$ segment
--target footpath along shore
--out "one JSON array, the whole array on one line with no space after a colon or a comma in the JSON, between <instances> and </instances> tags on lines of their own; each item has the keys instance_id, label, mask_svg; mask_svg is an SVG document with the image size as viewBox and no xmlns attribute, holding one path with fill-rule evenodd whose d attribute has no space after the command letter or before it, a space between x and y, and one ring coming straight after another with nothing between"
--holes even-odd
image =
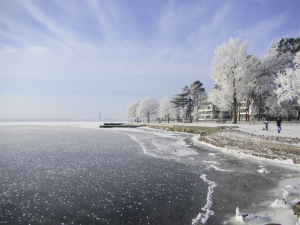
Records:
<instances>
[{"instance_id":1,"label":"footpath along shore","mask_svg":"<svg viewBox=\"0 0 300 225\"><path fill-rule=\"evenodd\" d=\"M169 131L184 132L191 133L199 136L198 140L204 144L207 144L222 148L235 153L246 155L250 155L256 157L270 159L283 163L290 164L300 164L300 122L282 122L282 129L281 133L277 133L277 127L275 122L270 122L268 131L263 130L263 121L256 121L254 125L250 125L248 122L242 121L232 125L230 122L225 123L207 122L201 122L188 124L186 123L163 123L143 123L145 126L160 129L164 129Z\"/></svg>"}]
</instances>

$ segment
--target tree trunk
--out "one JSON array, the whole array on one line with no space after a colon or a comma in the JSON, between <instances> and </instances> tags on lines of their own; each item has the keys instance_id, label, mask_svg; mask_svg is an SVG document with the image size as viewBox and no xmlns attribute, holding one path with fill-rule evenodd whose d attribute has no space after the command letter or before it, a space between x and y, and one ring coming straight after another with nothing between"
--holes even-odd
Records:
<instances>
[{"instance_id":1,"label":"tree trunk","mask_svg":"<svg viewBox=\"0 0 300 225\"><path fill-rule=\"evenodd\" d=\"M233 106L233 119L232 123L235 124L236 124L237 120L237 104L236 93L234 93L234 98L233 96L234 101Z\"/></svg>"},{"instance_id":2,"label":"tree trunk","mask_svg":"<svg viewBox=\"0 0 300 225\"><path fill-rule=\"evenodd\" d=\"M290 122L292 117L292 110L291 105L292 101L291 103L290 99L288 103L290 107L289 108L288 112L287 121Z\"/></svg>"},{"instance_id":3,"label":"tree trunk","mask_svg":"<svg viewBox=\"0 0 300 225\"><path fill-rule=\"evenodd\" d=\"M289 113L287 119L288 122L292 121L291 120L292 115L293 114Z\"/></svg>"},{"instance_id":4,"label":"tree trunk","mask_svg":"<svg viewBox=\"0 0 300 225\"><path fill-rule=\"evenodd\" d=\"M237 120L237 103L236 94L234 91L233 96L233 102L234 100L233 105L233 119L232 123L235 124L236 124ZM235 79L233 79L233 88L235 88Z\"/></svg>"},{"instance_id":5,"label":"tree trunk","mask_svg":"<svg viewBox=\"0 0 300 225\"><path fill-rule=\"evenodd\" d=\"M148 124L150 120L150 113L147 114Z\"/></svg>"},{"instance_id":6,"label":"tree trunk","mask_svg":"<svg viewBox=\"0 0 300 225\"><path fill-rule=\"evenodd\" d=\"M169 115L167 116L168 122L169 124Z\"/></svg>"},{"instance_id":7,"label":"tree trunk","mask_svg":"<svg viewBox=\"0 0 300 225\"><path fill-rule=\"evenodd\" d=\"M298 107L298 120L300 120L300 107Z\"/></svg>"},{"instance_id":8,"label":"tree trunk","mask_svg":"<svg viewBox=\"0 0 300 225\"><path fill-rule=\"evenodd\" d=\"M239 108L239 122L240 120L240 106Z\"/></svg>"},{"instance_id":9,"label":"tree trunk","mask_svg":"<svg viewBox=\"0 0 300 225\"><path fill-rule=\"evenodd\" d=\"M258 121L262 120L261 119L261 94L259 94L258 108Z\"/></svg>"},{"instance_id":10,"label":"tree trunk","mask_svg":"<svg viewBox=\"0 0 300 225\"><path fill-rule=\"evenodd\" d=\"M248 95L246 103L246 117L246 121L248 121L248 112L247 111L249 111L249 95Z\"/></svg>"}]
</instances>

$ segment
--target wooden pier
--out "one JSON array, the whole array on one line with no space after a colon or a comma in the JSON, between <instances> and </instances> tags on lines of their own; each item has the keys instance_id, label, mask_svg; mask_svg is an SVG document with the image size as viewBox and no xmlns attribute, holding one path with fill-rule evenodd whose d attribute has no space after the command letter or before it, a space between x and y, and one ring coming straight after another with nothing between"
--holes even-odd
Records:
<instances>
[{"instance_id":1,"label":"wooden pier","mask_svg":"<svg viewBox=\"0 0 300 225\"><path fill-rule=\"evenodd\" d=\"M103 128L135 128L145 126L143 125L136 125L132 124L120 123L114 123L110 122L112 123L104 123L104 125L101 125L98 127Z\"/></svg>"}]
</instances>

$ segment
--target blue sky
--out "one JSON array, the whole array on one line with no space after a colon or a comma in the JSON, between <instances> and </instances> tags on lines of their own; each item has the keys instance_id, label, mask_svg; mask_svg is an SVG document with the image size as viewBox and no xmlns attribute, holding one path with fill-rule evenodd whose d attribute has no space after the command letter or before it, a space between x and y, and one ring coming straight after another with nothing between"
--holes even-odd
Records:
<instances>
[{"instance_id":1,"label":"blue sky","mask_svg":"<svg viewBox=\"0 0 300 225\"><path fill-rule=\"evenodd\" d=\"M126 108L135 100L150 97L159 100L166 95L170 98L181 91L182 87L188 85L196 80L200 80L209 94L215 82L210 78L210 66L214 56L214 49L231 37L240 37L248 42L248 54L255 54L261 58L266 54L271 45L282 37L299 37L300 30L299 23L299 0L177 0L173 1L157 0L107 0L103 1L87 0L18 0L0 0L0 118L23 118L52 119L62 118L77 119L97 119L98 112L102 112L102 118L124 119Z\"/></svg>"}]
</instances>

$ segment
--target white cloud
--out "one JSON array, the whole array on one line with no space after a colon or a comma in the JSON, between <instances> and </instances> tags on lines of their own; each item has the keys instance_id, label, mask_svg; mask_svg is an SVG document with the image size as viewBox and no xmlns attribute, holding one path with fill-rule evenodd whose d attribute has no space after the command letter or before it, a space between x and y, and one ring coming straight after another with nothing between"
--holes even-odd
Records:
<instances>
[{"instance_id":1,"label":"white cloud","mask_svg":"<svg viewBox=\"0 0 300 225\"><path fill-rule=\"evenodd\" d=\"M228 16L231 11L232 7L233 7L230 2L226 2L224 5L220 5L214 13L213 18L210 24L210 29L214 31L214 30L222 28L221 26L224 21Z\"/></svg>"},{"instance_id":2,"label":"white cloud","mask_svg":"<svg viewBox=\"0 0 300 225\"><path fill-rule=\"evenodd\" d=\"M29 50L33 53L39 55L40 55L44 54L47 50L47 48L45 47L38 46L34 46L32 47L28 47L28 51Z\"/></svg>"},{"instance_id":3,"label":"white cloud","mask_svg":"<svg viewBox=\"0 0 300 225\"><path fill-rule=\"evenodd\" d=\"M5 46L4 52L7 53L13 53L17 52L17 49L6 47Z\"/></svg>"},{"instance_id":4,"label":"white cloud","mask_svg":"<svg viewBox=\"0 0 300 225\"><path fill-rule=\"evenodd\" d=\"M241 29L239 30L238 31L239 36L244 37L248 39L251 39L252 41L257 40L268 35L269 35L270 32L275 30L282 25L285 21L287 17L286 18L286 13L282 13L282 14L276 16L268 20L257 23L255 26L250 28L246 30Z\"/></svg>"}]
</instances>

